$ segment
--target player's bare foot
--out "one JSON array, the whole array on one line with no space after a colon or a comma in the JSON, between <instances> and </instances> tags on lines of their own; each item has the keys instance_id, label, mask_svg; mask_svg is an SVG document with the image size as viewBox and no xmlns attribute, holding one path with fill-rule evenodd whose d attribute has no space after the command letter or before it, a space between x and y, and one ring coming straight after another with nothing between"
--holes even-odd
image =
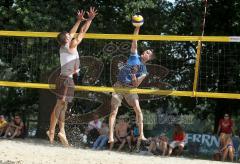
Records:
<instances>
[{"instance_id":1,"label":"player's bare foot","mask_svg":"<svg viewBox=\"0 0 240 164\"><path fill-rule=\"evenodd\" d=\"M109 138L108 143L114 143L114 139L113 138Z\"/></svg>"},{"instance_id":2,"label":"player's bare foot","mask_svg":"<svg viewBox=\"0 0 240 164\"><path fill-rule=\"evenodd\" d=\"M50 132L49 129L46 133L49 139L50 144L53 144L54 140L54 132Z\"/></svg>"},{"instance_id":3,"label":"player's bare foot","mask_svg":"<svg viewBox=\"0 0 240 164\"><path fill-rule=\"evenodd\" d=\"M70 146L66 137L66 135L60 132L59 131L58 136L60 140L63 145L63 146L67 147L71 147Z\"/></svg>"},{"instance_id":4,"label":"player's bare foot","mask_svg":"<svg viewBox=\"0 0 240 164\"><path fill-rule=\"evenodd\" d=\"M143 136L139 136L139 138L138 139L142 141L146 141L148 139Z\"/></svg>"}]
</instances>

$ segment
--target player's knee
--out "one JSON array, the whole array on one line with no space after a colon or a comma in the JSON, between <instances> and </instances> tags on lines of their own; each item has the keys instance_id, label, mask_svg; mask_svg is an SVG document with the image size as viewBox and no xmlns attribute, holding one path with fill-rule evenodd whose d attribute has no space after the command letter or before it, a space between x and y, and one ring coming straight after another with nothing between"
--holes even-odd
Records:
<instances>
[{"instance_id":1,"label":"player's knee","mask_svg":"<svg viewBox=\"0 0 240 164\"><path fill-rule=\"evenodd\" d=\"M120 105L121 107L121 101L117 99L113 98L112 97L111 104L111 110L114 110L119 108Z\"/></svg>"},{"instance_id":2,"label":"player's knee","mask_svg":"<svg viewBox=\"0 0 240 164\"><path fill-rule=\"evenodd\" d=\"M66 101L65 104L63 106L62 110L66 111L68 106L68 103Z\"/></svg>"},{"instance_id":3,"label":"player's knee","mask_svg":"<svg viewBox=\"0 0 240 164\"><path fill-rule=\"evenodd\" d=\"M135 112L137 115L141 115L142 113L141 109L137 107L135 107Z\"/></svg>"},{"instance_id":4,"label":"player's knee","mask_svg":"<svg viewBox=\"0 0 240 164\"><path fill-rule=\"evenodd\" d=\"M118 111L118 107L116 106L112 106L110 115L112 116L116 116Z\"/></svg>"},{"instance_id":5,"label":"player's knee","mask_svg":"<svg viewBox=\"0 0 240 164\"><path fill-rule=\"evenodd\" d=\"M127 101L130 106L134 108L138 108L140 106L133 100L129 101L131 100L129 100Z\"/></svg>"},{"instance_id":6,"label":"player's knee","mask_svg":"<svg viewBox=\"0 0 240 164\"><path fill-rule=\"evenodd\" d=\"M119 106L121 106L117 103L111 103L111 114L117 114Z\"/></svg>"},{"instance_id":7,"label":"player's knee","mask_svg":"<svg viewBox=\"0 0 240 164\"><path fill-rule=\"evenodd\" d=\"M141 110L140 106L138 101L132 100L133 101L129 101L128 104L132 107L133 107L135 111L140 110Z\"/></svg>"},{"instance_id":8,"label":"player's knee","mask_svg":"<svg viewBox=\"0 0 240 164\"><path fill-rule=\"evenodd\" d=\"M65 106L66 103L67 102L62 99L58 99L57 102L58 106L62 106L60 107Z\"/></svg>"},{"instance_id":9,"label":"player's knee","mask_svg":"<svg viewBox=\"0 0 240 164\"><path fill-rule=\"evenodd\" d=\"M112 110L110 114L112 116L116 116L117 114L117 110Z\"/></svg>"}]
</instances>

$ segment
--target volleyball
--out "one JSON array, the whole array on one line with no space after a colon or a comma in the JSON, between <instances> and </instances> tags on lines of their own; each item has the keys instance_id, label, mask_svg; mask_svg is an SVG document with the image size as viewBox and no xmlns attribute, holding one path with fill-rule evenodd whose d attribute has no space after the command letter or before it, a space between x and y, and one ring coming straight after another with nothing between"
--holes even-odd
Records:
<instances>
[{"instance_id":1,"label":"volleyball","mask_svg":"<svg viewBox=\"0 0 240 164\"><path fill-rule=\"evenodd\" d=\"M138 27L142 26L144 22L144 18L140 15L134 15L132 18L132 22L133 26Z\"/></svg>"}]
</instances>

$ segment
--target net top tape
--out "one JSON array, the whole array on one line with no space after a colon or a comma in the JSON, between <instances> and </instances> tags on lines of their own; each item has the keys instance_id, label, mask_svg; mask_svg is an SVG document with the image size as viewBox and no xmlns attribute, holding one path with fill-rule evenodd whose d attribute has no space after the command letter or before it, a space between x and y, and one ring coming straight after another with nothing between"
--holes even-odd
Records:
<instances>
[{"instance_id":1,"label":"net top tape","mask_svg":"<svg viewBox=\"0 0 240 164\"><path fill-rule=\"evenodd\" d=\"M85 36L86 39L102 39L121 40L132 40L134 39L139 40L143 40L162 41L194 41L213 42L240 42L240 37L238 36L189 36L169 35L142 35L122 34L101 34L91 33L87 33ZM37 32L17 31L0 31L0 36L9 36L28 37L41 37L52 38L56 38L59 32Z\"/></svg>"}]
</instances>

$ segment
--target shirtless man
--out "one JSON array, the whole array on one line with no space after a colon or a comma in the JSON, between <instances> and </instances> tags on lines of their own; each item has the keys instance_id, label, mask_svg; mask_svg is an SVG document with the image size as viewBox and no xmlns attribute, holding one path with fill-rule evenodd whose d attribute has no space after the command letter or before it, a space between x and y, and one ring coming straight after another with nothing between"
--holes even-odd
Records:
<instances>
[{"instance_id":1,"label":"shirtless man","mask_svg":"<svg viewBox=\"0 0 240 164\"><path fill-rule=\"evenodd\" d=\"M24 129L24 124L19 115L15 115L14 119L12 121L9 125L6 131L4 136L3 137L3 138L7 138L10 133L9 139L12 139L16 137L20 137L23 133L24 132L23 129L24 131L23 127Z\"/></svg>"},{"instance_id":2,"label":"shirtless man","mask_svg":"<svg viewBox=\"0 0 240 164\"><path fill-rule=\"evenodd\" d=\"M119 122L116 126L115 132L116 132L115 138L114 141L116 142L111 143L110 148L111 151L114 145L114 143L119 142L121 143L119 147L118 146L118 151L120 151L123 147L125 144L127 140L128 132L128 128L129 126L127 122L125 122L124 118L120 118Z\"/></svg>"}]
</instances>

